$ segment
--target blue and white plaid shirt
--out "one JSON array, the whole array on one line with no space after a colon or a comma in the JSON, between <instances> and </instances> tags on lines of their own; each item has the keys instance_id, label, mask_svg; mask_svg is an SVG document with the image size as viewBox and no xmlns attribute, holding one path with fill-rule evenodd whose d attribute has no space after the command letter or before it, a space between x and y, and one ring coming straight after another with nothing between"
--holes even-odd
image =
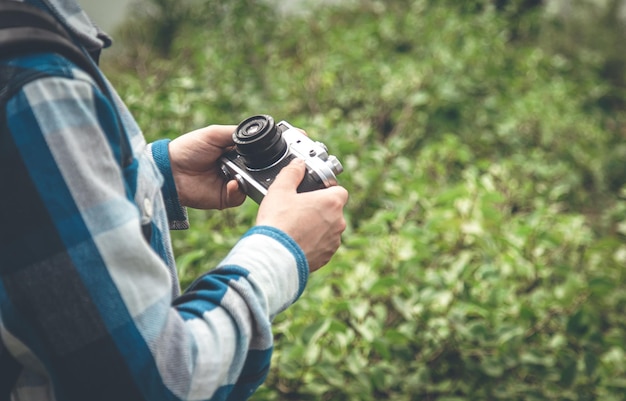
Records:
<instances>
[{"instance_id":1,"label":"blue and white plaid shirt","mask_svg":"<svg viewBox=\"0 0 626 401\"><path fill-rule=\"evenodd\" d=\"M4 111L6 124L0 132L0 397L4 388L10 388L13 400L246 400L264 380L269 366L273 343L271 320L300 296L308 278L308 266L302 251L290 237L271 227L254 227L242 238L217 268L198 278L184 294L180 294L168 229L187 227L187 216L177 199L165 140L148 145L130 114L113 90L114 104L99 89L91 77L61 56L49 52L0 61L27 83L11 96ZM60 21L71 30L83 47L92 50L107 43L108 39L94 27L73 0L49 0L44 3ZM132 148L133 163L120 167L121 135L114 119L116 113L121 117Z\"/></svg>"}]
</instances>

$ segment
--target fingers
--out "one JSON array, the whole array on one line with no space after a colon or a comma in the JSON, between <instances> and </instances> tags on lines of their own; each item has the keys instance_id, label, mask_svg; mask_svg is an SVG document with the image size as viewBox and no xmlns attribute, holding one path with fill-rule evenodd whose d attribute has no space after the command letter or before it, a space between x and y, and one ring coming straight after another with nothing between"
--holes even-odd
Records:
<instances>
[{"instance_id":1,"label":"fingers","mask_svg":"<svg viewBox=\"0 0 626 401\"><path fill-rule=\"evenodd\" d=\"M349 194L348 192L344 187L340 186L332 186L327 188L323 189L323 191L327 191L328 193L332 193L334 197L340 201L342 207L343 206L347 203L347 202L349 198Z\"/></svg>"},{"instance_id":2,"label":"fingers","mask_svg":"<svg viewBox=\"0 0 626 401\"><path fill-rule=\"evenodd\" d=\"M236 180L230 180L226 185L225 198L222 202L221 209L239 206L245 201L246 196L243 192L239 190L239 186Z\"/></svg>"},{"instance_id":3,"label":"fingers","mask_svg":"<svg viewBox=\"0 0 626 401\"><path fill-rule=\"evenodd\" d=\"M226 148L234 145L232 136L237 126L235 125L220 125L214 124L196 130L191 132L192 136L200 137L203 141L219 148Z\"/></svg>"},{"instance_id":4,"label":"fingers","mask_svg":"<svg viewBox=\"0 0 626 401\"><path fill-rule=\"evenodd\" d=\"M283 191L296 192L298 186L304 177L305 171L305 164L303 160L296 158L290 162L287 166L282 169L274 181L271 185L271 189L273 192L278 191Z\"/></svg>"}]
</instances>

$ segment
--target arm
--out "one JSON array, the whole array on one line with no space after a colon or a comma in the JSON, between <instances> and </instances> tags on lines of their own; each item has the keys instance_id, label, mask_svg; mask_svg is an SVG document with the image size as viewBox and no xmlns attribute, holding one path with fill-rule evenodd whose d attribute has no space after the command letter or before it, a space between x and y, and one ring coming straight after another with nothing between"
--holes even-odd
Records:
<instances>
[{"instance_id":1,"label":"arm","mask_svg":"<svg viewBox=\"0 0 626 401\"><path fill-rule=\"evenodd\" d=\"M0 259L3 263L0 290L2 329L17 341L9 344L27 370L47 372L59 399L225 399L243 369L258 379L265 373L271 350L271 319L299 296L307 279L306 259L299 245L277 228L255 227L242 239L217 270L200 278L187 293L172 302L170 278L164 264L142 237L137 206L127 198L123 174L113 156L116 134L109 103L87 83L63 78L48 78L32 82L10 101L6 110L11 135L3 140L0 174L12 193L2 198Z\"/></svg>"},{"instance_id":2,"label":"arm","mask_svg":"<svg viewBox=\"0 0 626 401\"><path fill-rule=\"evenodd\" d=\"M219 287L220 274L229 275L238 271L247 276L248 283L264 284L260 288L271 288L268 293L284 292L291 295L287 304L272 304L272 299L263 301L264 317L269 313L269 322L273 319L277 311L281 311L294 301L304 289L309 270L314 271L326 264L340 245L341 234L346 227L342 209L348 199L346 189L335 187L298 195L297 188L305 173L305 165L300 159L281 170L262 203L257 218L257 226L251 230L217 269L194 283L187 293L195 293L198 289ZM202 208L219 208L235 206L243 202L244 196L239 192L235 181L225 183L216 160L232 145L232 133L236 127L212 125L182 136L169 143L168 153L171 159L171 169L177 189L185 203ZM267 326L257 328L260 335L251 346L247 358L241 356L240 361L245 360L240 376L232 390L228 400L244 400L263 382L269 366L272 344L271 328L268 321ZM252 266L257 261L280 259L281 250L268 243L252 242L258 234L267 235L281 242L296 259L300 279L295 282L287 270L282 272L276 269L278 265L268 264L252 269L260 275L248 275L237 266ZM180 310L189 320L202 318L203 308L194 309L187 305ZM269 281L269 277L282 278L282 283ZM211 292L218 299L222 296L221 290ZM244 292L249 291L238 284L237 288ZM241 285L247 285L246 281L241 281Z\"/></svg>"}]
</instances>

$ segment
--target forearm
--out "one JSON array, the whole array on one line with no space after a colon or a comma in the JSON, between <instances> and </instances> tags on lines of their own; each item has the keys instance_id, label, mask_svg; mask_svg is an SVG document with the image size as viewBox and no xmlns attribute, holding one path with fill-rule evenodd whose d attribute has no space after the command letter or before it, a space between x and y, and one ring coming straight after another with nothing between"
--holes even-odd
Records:
<instances>
[{"instance_id":1,"label":"forearm","mask_svg":"<svg viewBox=\"0 0 626 401\"><path fill-rule=\"evenodd\" d=\"M173 303L175 307L188 325L204 335L196 345L204 347L198 354L210 355L214 360L206 364L199 360L193 361L194 367L192 382L203 383L214 374L216 366L227 367L228 374L223 384L234 385L233 391L240 393L256 389L262 382L269 366L273 342L271 322L276 315L294 302L302 293L308 277L308 267L301 249L284 233L270 227L254 227L245 235L216 269L196 280L184 294ZM210 389L210 384L204 390Z\"/></svg>"}]
</instances>

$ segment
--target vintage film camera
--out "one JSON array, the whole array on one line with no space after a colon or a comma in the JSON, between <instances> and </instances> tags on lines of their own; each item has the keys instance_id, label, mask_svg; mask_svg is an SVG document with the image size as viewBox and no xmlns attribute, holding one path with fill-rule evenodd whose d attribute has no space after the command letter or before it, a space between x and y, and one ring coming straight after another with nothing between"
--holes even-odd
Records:
<instances>
[{"instance_id":1,"label":"vintage film camera","mask_svg":"<svg viewBox=\"0 0 626 401\"><path fill-rule=\"evenodd\" d=\"M337 157L328 154L328 150L323 143L314 141L285 121L276 124L270 115L257 115L248 118L239 124L233 135L235 149L226 153L221 159L222 169L227 179L236 179L241 190L256 202L260 203L266 194L268 188L282 168L286 166L293 158L300 158L304 160L307 167L307 172L298 188L298 192L307 192L332 186L337 184L336 176L344 170Z\"/></svg>"}]
</instances>

